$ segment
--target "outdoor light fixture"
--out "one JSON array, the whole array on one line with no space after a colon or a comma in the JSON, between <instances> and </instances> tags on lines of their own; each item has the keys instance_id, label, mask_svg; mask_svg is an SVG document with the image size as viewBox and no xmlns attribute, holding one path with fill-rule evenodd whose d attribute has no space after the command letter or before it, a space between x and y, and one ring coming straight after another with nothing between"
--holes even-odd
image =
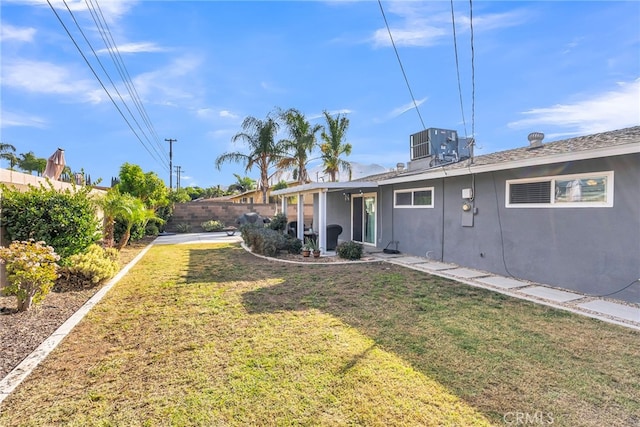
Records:
<instances>
[{"instance_id":1,"label":"outdoor light fixture","mask_svg":"<svg viewBox=\"0 0 640 427\"><path fill-rule=\"evenodd\" d=\"M344 198L345 202L349 202L350 200L350 193L343 193Z\"/></svg>"}]
</instances>

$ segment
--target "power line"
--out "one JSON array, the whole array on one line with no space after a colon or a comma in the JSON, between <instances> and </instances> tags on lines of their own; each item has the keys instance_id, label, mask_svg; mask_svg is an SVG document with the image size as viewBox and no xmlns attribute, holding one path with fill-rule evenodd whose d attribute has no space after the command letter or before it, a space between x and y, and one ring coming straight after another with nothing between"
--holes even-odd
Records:
<instances>
[{"instance_id":1,"label":"power line","mask_svg":"<svg viewBox=\"0 0 640 427\"><path fill-rule=\"evenodd\" d=\"M378 2L390 39L399 64L405 81L408 89L416 111L418 115L423 128L426 129L426 127L423 120L416 101L412 91L405 71L402 63L391 32L383 7L380 0Z\"/></svg>"},{"instance_id":2,"label":"power line","mask_svg":"<svg viewBox=\"0 0 640 427\"><path fill-rule=\"evenodd\" d=\"M167 154L160 142L160 139L149 117L133 82L106 20L97 0L93 6L94 0L84 1L100 33L110 55L128 92L145 124L153 137L153 141L159 149L165 160L168 160Z\"/></svg>"},{"instance_id":3,"label":"power line","mask_svg":"<svg viewBox=\"0 0 640 427\"><path fill-rule=\"evenodd\" d=\"M464 112L464 106L461 85L460 72L458 51L455 20L454 11L454 4L453 0L450 1L451 9L451 14L453 33L453 37L455 57L456 68L458 88L460 104L462 118L465 135L467 138L466 120Z\"/></svg>"},{"instance_id":4,"label":"power line","mask_svg":"<svg viewBox=\"0 0 640 427\"><path fill-rule=\"evenodd\" d=\"M88 66L99 83L130 129L152 158L162 164L163 167L167 168L160 160L155 157L135 130L104 84L91 64L76 41L66 25L49 0L47 2L53 12L85 62ZM63 2L78 26L77 22L65 0ZM93 53L97 56L92 47L90 46ZM81 32L85 38L84 34L81 29ZM113 82L109 79L113 83Z\"/></svg>"},{"instance_id":5,"label":"power line","mask_svg":"<svg viewBox=\"0 0 640 427\"><path fill-rule=\"evenodd\" d=\"M470 33L471 55L471 72L472 94L472 101L471 124L472 128L471 133L472 138L475 140L475 65L474 38L473 15L473 7L472 0L469 0L470 16Z\"/></svg>"}]
</instances>

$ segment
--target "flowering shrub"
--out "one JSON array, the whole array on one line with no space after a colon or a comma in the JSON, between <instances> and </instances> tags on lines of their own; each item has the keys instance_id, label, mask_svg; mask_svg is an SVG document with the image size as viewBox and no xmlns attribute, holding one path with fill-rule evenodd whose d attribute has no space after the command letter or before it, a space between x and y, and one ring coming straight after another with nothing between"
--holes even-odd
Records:
<instances>
[{"instance_id":1,"label":"flowering shrub","mask_svg":"<svg viewBox=\"0 0 640 427\"><path fill-rule=\"evenodd\" d=\"M220 221L216 220L211 220L201 223L201 225L202 229L206 232L221 231L224 229L224 225L225 224Z\"/></svg>"},{"instance_id":2,"label":"flowering shrub","mask_svg":"<svg viewBox=\"0 0 640 427\"><path fill-rule=\"evenodd\" d=\"M7 276L9 284L4 291L7 295L16 295L18 302L17 311L25 311L30 309L32 305L40 303L50 291L57 276L57 262L60 258L55 252L53 248L42 241L35 242L31 241L14 241L7 247L0 247L0 260L6 264Z\"/></svg>"},{"instance_id":3,"label":"flowering shrub","mask_svg":"<svg viewBox=\"0 0 640 427\"><path fill-rule=\"evenodd\" d=\"M63 270L62 274L70 281L78 282L83 286L92 286L112 277L119 271L119 252L114 248L110 248L104 249L96 244L92 244L84 253L73 255L69 258L70 265Z\"/></svg>"}]
</instances>

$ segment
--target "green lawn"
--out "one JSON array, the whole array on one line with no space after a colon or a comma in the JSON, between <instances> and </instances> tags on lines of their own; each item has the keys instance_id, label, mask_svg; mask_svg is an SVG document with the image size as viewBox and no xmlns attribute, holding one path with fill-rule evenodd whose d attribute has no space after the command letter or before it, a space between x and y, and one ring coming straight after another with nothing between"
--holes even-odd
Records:
<instances>
[{"instance_id":1,"label":"green lawn","mask_svg":"<svg viewBox=\"0 0 640 427\"><path fill-rule=\"evenodd\" d=\"M216 426L247 425L479 426L488 425L516 425L517 419L562 426L631 426L640 423L640 332L518 300L390 264L294 265L262 260L233 245L156 245L24 383L0 406L0 425L138 426L189 425Z\"/></svg>"}]
</instances>

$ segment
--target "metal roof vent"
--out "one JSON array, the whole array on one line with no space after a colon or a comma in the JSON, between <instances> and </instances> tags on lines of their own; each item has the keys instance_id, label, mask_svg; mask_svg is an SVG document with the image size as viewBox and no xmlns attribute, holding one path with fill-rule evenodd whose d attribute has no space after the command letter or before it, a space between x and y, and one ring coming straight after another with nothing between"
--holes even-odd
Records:
<instances>
[{"instance_id":1,"label":"metal roof vent","mask_svg":"<svg viewBox=\"0 0 640 427\"><path fill-rule=\"evenodd\" d=\"M401 162L399 163L397 163L396 167L398 172L403 172L405 168L405 164Z\"/></svg>"},{"instance_id":2,"label":"metal roof vent","mask_svg":"<svg viewBox=\"0 0 640 427\"><path fill-rule=\"evenodd\" d=\"M543 146L542 141L544 138L544 133L540 132L533 132L528 135L528 139L530 144L528 148L529 150L539 148Z\"/></svg>"}]
</instances>

